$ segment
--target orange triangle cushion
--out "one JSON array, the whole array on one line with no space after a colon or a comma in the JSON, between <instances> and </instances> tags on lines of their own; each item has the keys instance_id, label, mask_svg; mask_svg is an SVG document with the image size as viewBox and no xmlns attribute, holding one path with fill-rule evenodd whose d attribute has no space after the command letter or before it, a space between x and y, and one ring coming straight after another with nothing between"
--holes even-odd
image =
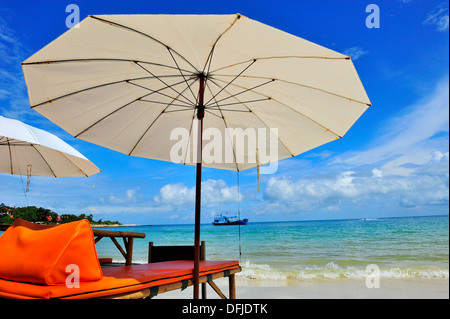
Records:
<instances>
[{"instance_id":1,"label":"orange triangle cushion","mask_svg":"<svg viewBox=\"0 0 450 319\"><path fill-rule=\"evenodd\" d=\"M96 251L93 232L88 221L83 220L55 226L39 225L18 218L0 237L0 278L15 281L51 285L64 284L69 275L72 281L74 276L78 276L80 282L95 281L102 279L102 273Z\"/></svg>"}]
</instances>

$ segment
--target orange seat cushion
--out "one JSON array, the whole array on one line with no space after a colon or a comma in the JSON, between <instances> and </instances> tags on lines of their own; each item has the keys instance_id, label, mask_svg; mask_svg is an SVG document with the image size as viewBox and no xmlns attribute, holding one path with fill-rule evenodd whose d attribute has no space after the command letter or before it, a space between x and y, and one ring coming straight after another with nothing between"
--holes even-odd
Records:
<instances>
[{"instance_id":1,"label":"orange seat cushion","mask_svg":"<svg viewBox=\"0 0 450 319\"><path fill-rule=\"evenodd\" d=\"M98 298L142 290L148 288L181 281L193 278L193 261L182 260L126 266L103 268L103 279L93 282L82 282L78 288L64 285L46 286L48 285L36 285L13 281L4 280L0 279L0 297L11 298L42 298L49 299L53 298L76 299ZM239 268L239 261L200 261L200 276L216 273L227 270Z\"/></svg>"},{"instance_id":2,"label":"orange seat cushion","mask_svg":"<svg viewBox=\"0 0 450 319\"><path fill-rule=\"evenodd\" d=\"M18 218L12 226L8 228L0 238L0 278L12 281L50 285L65 284L69 275L77 275L80 282L96 281L102 279L102 271L97 256L93 233L88 220L83 220L55 226L38 225Z\"/></svg>"}]
</instances>

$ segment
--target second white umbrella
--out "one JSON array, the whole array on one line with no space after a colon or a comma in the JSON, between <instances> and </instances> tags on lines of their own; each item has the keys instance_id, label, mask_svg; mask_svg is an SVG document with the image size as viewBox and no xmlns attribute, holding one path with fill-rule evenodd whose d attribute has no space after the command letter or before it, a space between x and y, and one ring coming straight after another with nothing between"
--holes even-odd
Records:
<instances>
[{"instance_id":1,"label":"second white umbrella","mask_svg":"<svg viewBox=\"0 0 450 319\"><path fill-rule=\"evenodd\" d=\"M14 119L10 119L0 116L0 172L15 175L45 176L64 177L74 176L87 177L100 172L99 168L75 149L56 136L43 130L36 128Z\"/></svg>"}]
</instances>

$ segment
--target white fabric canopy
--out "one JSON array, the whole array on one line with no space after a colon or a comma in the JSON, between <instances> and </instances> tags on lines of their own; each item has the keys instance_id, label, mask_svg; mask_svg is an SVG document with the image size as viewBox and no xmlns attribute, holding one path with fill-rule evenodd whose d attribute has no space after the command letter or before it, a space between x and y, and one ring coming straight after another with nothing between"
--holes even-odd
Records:
<instances>
[{"instance_id":1,"label":"white fabric canopy","mask_svg":"<svg viewBox=\"0 0 450 319\"><path fill-rule=\"evenodd\" d=\"M107 15L89 16L80 23L79 28L72 28L22 63L28 90L31 107L76 137L130 155L173 162L170 151L178 141L169 139L174 129L183 128L192 135L199 89L199 73L206 76L204 96L205 107L204 132L211 128L218 129L225 137L225 128L277 128L277 157L267 160L256 154L256 161L249 161L249 148L234 145L232 162L203 162L203 166L227 169L242 170L296 155L342 137L369 106L370 102L352 62L349 57L238 14L234 15ZM193 164L194 145L190 142L183 163ZM247 140L249 145L258 145L256 140ZM237 163L242 151L245 160Z\"/></svg>"},{"instance_id":2,"label":"white fabric canopy","mask_svg":"<svg viewBox=\"0 0 450 319\"><path fill-rule=\"evenodd\" d=\"M0 115L0 172L15 175L50 176L58 177L79 176L90 176L101 171L94 164L72 147L53 134L31 126L17 120L5 118Z\"/></svg>"}]
</instances>

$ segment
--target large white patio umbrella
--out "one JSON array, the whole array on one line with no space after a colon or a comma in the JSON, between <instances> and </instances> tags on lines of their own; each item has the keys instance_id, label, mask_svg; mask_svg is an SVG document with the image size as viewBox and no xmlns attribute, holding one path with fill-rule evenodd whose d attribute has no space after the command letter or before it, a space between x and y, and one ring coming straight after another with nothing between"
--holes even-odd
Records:
<instances>
[{"instance_id":1,"label":"large white patio umbrella","mask_svg":"<svg viewBox=\"0 0 450 319\"><path fill-rule=\"evenodd\" d=\"M42 114L74 136L133 156L197 165L195 224L194 298L198 297L198 265L200 234L201 179L202 166L213 167L240 171L297 155L328 142L341 138L371 104L352 62L349 57L235 13L235 15L106 15L90 16L83 20L78 27L69 30L22 63L32 108ZM208 152L232 150L220 159L202 156L202 139L196 142L195 136L201 137L215 139L221 131L222 140L208 146ZM246 143L232 143L237 137L227 134L227 129L244 132ZM266 129L266 142L256 141L257 129ZM275 142L276 154L264 154ZM187 131L190 138L179 138Z\"/></svg>"},{"instance_id":2,"label":"large white patio umbrella","mask_svg":"<svg viewBox=\"0 0 450 319\"><path fill-rule=\"evenodd\" d=\"M11 119L0 116L0 172L15 175L44 176L62 177L77 176L90 176L100 171L93 163L72 147L56 136L43 130L33 127L15 119Z\"/></svg>"}]
</instances>

